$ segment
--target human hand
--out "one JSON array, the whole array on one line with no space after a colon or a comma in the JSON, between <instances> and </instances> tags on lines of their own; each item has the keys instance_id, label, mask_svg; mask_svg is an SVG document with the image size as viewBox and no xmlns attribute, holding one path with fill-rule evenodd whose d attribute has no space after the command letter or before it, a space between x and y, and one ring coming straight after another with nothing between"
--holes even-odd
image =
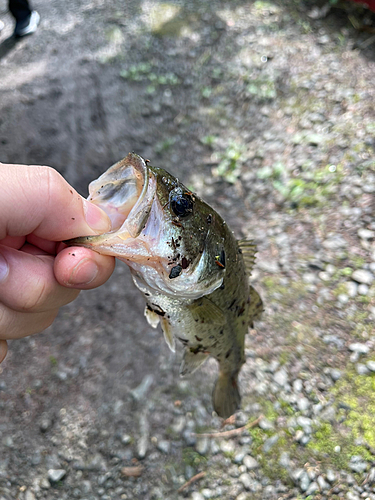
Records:
<instances>
[{"instance_id":1,"label":"human hand","mask_svg":"<svg viewBox=\"0 0 375 500\"><path fill-rule=\"evenodd\" d=\"M52 323L56 316L60 307L74 300L81 289L90 289L102 285L113 272L115 261L113 257L102 256L88 249L80 247L66 247L61 241L74 237L104 233L110 229L110 221L103 211L83 198L53 168L38 166L10 165L0 163L0 185L2 190L0 201L0 364L7 352L6 340L23 337L42 331Z\"/></svg>"}]
</instances>

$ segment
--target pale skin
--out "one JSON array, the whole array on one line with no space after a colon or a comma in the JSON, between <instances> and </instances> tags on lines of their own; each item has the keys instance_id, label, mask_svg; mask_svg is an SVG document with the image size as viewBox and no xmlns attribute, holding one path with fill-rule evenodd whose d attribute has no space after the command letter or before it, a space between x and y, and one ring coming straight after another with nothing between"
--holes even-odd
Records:
<instances>
[{"instance_id":1,"label":"pale skin","mask_svg":"<svg viewBox=\"0 0 375 500\"><path fill-rule=\"evenodd\" d=\"M0 164L0 185L1 189L0 204L0 364L7 354L7 340L24 337L41 331L52 324L61 306L68 304L78 296L80 290L96 288L104 283L113 272L115 261L113 257L103 256L82 247L66 247L61 241L80 236L99 234L110 230L110 221L103 211L80 196L64 179L57 171L49 167Z\"/></svg>"}]
</instances>

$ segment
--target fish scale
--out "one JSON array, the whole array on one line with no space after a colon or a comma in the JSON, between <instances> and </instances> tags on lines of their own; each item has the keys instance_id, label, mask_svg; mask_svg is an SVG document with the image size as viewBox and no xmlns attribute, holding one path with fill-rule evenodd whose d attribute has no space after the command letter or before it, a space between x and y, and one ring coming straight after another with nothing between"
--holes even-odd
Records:
<instances>
[{"instance_id":1,"label":"fish scale","mask_svg":"<svg viewBox=\"0 0 375 500\"><path fill-rule=\"evenodd\" d=\"M219 363L219 376L213 392L213 407L220 417L227 418L239 408L241 398L238 386L238 374L245 361L244 352L244 339L250 325L260 317L263 307L261 297L248 282L255 259L256 247L251 240L237 240L225 222L215 210L185 187L179 180L165 170L152 166L140 156L132 153L112 167L89 185L90 195L88 199L106 211L112 222L112 231L96 236L85 236L65 242L72 246L84 246L105 255L113 255L126 263L130 268L134 282L146 299L145 317L154 329L160 324L166 341L171 350L175 351L176 341L183 345L184 351L180 372L182 376L191 374L212 355Z\"/></svg>"}]
</instances>

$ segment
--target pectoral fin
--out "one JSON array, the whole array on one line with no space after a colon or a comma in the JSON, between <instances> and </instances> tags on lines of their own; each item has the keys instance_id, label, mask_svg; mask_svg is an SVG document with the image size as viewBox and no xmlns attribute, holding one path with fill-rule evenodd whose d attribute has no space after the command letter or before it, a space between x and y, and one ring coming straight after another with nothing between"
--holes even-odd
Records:
<instances>
[{"instance_id":1,"label":"pectoral fin","mask_svg":"<svg viewBox=\"0 0 375 500\"><path fill-rule=\"evenodd\" d=\"M212 324L220 326L224 325L226 321L224 314L219 307L214 304L211 300L206 297L202 297L195 300L188 308L192 315L195 322L205 324Z\"/></svg>"},{"instance_id":2,"label":"pectoral fin","mask_svg":"<svg viewBox=\"0 0 375 500\"><path fill-rule=\"evenodd\" d=\"M162 318L161 317L160 321L164 336L164 338L168 346L172 352L175 352L175 339L173 333L172 333L170 325L166 319Z\"/></svg>"},{"instance_id":3,"label":"pectoral fin","mask_svg":"<svg viewBox=\"0 0 375 500\"><path fill-rule=\"evenodd\" d=\"M160 320L160 316L152 310L146 305L145 309L144 314L146 318L148 323L152 328L156 328L158 325Z\"/></svg>"},{"instance_id":4,"label":"pectoral fin","mask_svg":"<svg viewBox=\"0 0 375 500\"><path fill-rule=\"evenodd\" d=\"M180 368L180 375L183 376L192 374L198 368L206 361L210 354L200 352L194 353L190 351L190 348L185 348L182 361Z\"/></svg>"}]
</instances>

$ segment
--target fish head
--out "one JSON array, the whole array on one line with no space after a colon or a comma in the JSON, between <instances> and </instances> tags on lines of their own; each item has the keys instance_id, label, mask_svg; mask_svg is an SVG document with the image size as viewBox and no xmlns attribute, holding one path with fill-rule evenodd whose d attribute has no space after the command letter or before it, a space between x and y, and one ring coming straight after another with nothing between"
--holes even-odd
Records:
<instances>
[{"instance_id":1,"label":"fish head","mask_svg":"<svg viewBox=\"0 0 375 500\"><path fill-rule=\"evenodd\" d=\"M102 235L77 238L69 241L69 245L82 245L105 255L114 255L128 264L132 271L134 280L139 288L146 293L150 288L157 292L180 298L194 299L212 292L222 284L225 272L224 228L225 223L215 211L188 189L175 177L162 168L152 167L148 162L138 155L132 153L111 167L89 186L89 200L104 210L113 222L111 231Z\"/></svg>"}]
</instances>

